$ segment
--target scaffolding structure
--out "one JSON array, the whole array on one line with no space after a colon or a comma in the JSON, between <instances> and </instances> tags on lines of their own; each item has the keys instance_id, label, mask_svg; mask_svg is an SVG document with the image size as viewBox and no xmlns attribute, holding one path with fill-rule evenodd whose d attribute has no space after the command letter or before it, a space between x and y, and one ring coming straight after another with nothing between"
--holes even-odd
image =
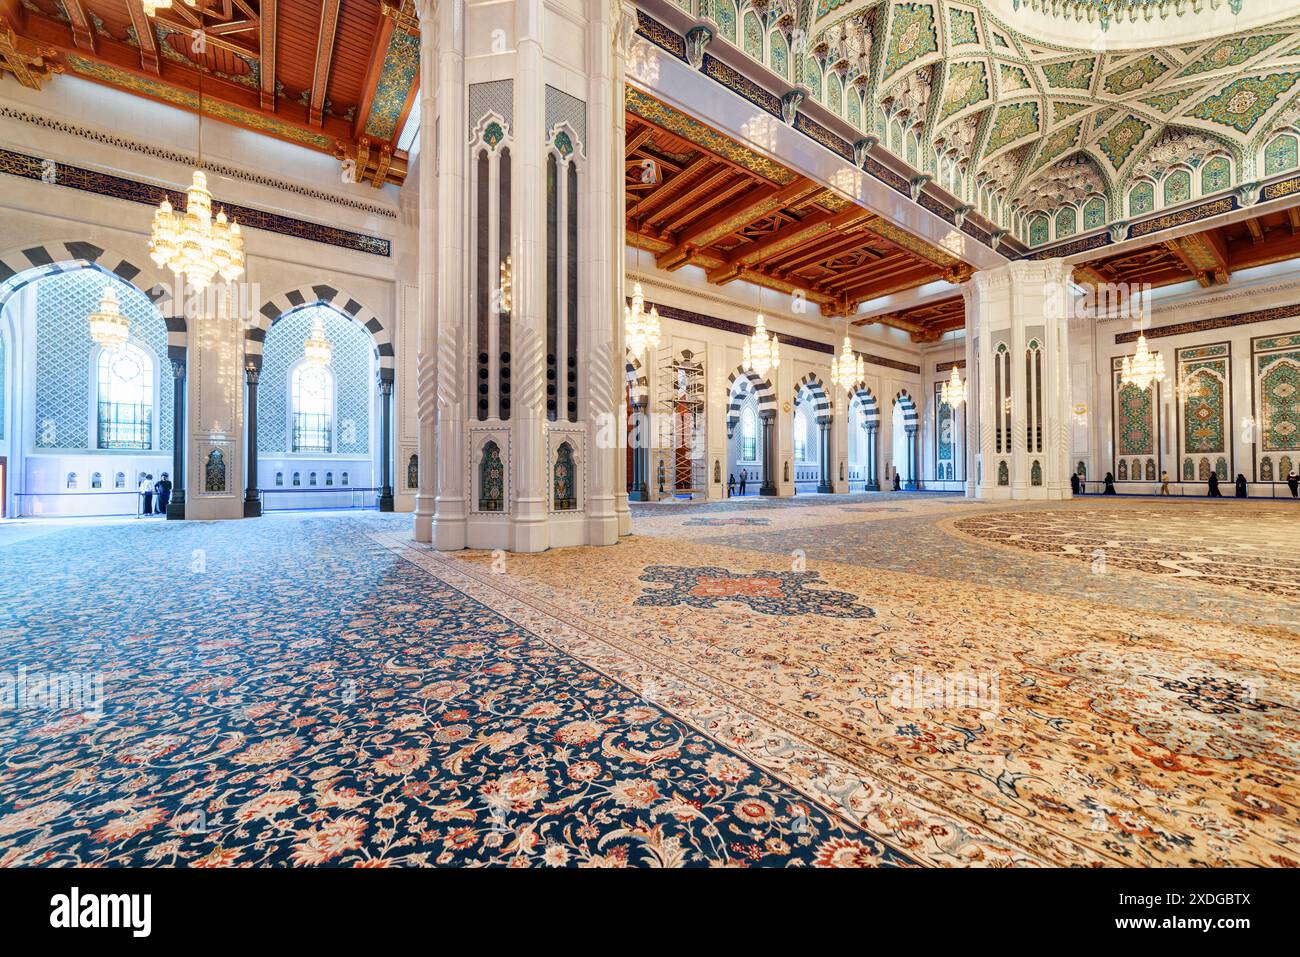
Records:
<instances>
[{"instance_id":1,"label":"scaffolding structure","mask_svg":"<svg viewBox=\"0 0 1300 957\"><path fill-rule=\"evenodd\" d=\"M665 358L659 365L660 386L657 392L660 401L661 447L669 450L669 457L660 457L656 485L663 496L707 496L707 451L705 431L706 415L706 387L704 363L686 349L675 356Z\"/></svg>"}]
</instances>

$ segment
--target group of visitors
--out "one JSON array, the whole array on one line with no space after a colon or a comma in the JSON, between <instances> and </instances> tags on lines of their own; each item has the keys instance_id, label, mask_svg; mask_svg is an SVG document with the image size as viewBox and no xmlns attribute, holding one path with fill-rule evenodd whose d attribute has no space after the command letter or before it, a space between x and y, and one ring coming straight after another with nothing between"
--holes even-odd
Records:
<instances>
[{"instance_id":1,"label":"group of visitors","mask_svg":"<svg viewBox=\"0 0 1300 957\"><path fill-rule=\"evenodd\" d=\"M1300 497L1300 475L1293 468L1286 477L1286 483L1293 499ZM1208 497L1223 497L1220 487L1220 481L1216 473L1211 472L1208 478L1207 493ZM1248 498L1248 481L1243 473L1239 473L1234 482L1236 498ZM1103 495L1116 495L1113 473L1107 472L1103 481ZM1159 495L1164 496L1170 495L1170 480L1167 471L1162 471ZM1082 494L1085 490L1085 486L1076 473L1071 476L1071 486L1074 494Z\"/></svg>"},{"instance_id":2,"label":"group of visitors","mask_svg":"<svg viewBox=\"0 0 1300 957\"><path fill-rule=\"evenodd\" d=\"M167 472L162 472L159 480L154 481L153 474L145 474L137 487L142 499L141 515L147 515L156 514L165 516L170 500L173 487Z\"/></svg>"},{"instance_id":3,"label":"group of visitors","mask_svg":"<svg viewBox=\"0 0 1300 957\"><path fill-rule=\"evenodd\" d=\"M746 493L748 478L747 471L743 468L740 473L739 486L739 495L743 497ZM727 493L728 497L732 497L735 493L737 484L734 473L729 473L728 478Z\"/></svg>"}]
</instances>

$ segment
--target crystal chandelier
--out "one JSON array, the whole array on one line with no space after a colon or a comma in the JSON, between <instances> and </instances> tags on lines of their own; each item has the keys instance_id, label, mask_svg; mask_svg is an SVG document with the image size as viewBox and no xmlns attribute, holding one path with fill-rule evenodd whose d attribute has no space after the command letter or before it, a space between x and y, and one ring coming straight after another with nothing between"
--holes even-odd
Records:
<instances>
[{"instance_id":1,"label":"crystal chandelier","mask_svg":"<svg viewBox=\"0 0 1300 957\"><path fill-rule=\"evenodd\" d=\"M185 213L175 210L166 198L155 212L149 248L151 258L160 266L167 266L178 276L183 273L191 284L200 289L205 288L217 273L229 283L244 273L243 240L239 223L228 221L224 210L212 217L212 199L207 187L206 174L200 169L195 169L188 193Z\"/></svg>"},{"instance_id":2,"label":"crystal chandelier","mask_svg":"<svg viewBox=\"0 0 1300 957\"><path fill-rule=\"evenodd\" d=\"M245 272L245 260L241 230L237 222L228 221L224 210L212 217L212 198L202 166L203 73L200 73L198 96L198 158L199 168L195 169L187 195L185 212L174 209L165 197L154 215L149 246L150 256L159 267L166 266L178 277L183 274L196 289L204 289L218 273L227 282L232 282Z\"/></svg>"},{"instance_id":3,"label":"crystal chandelier","mask_svg":"<svg viewBox=\"0 0 1300 957\"><path fill-rule=\"evenodd\" d=\"M1144 334L1140 332L1136 352L1132 357L1123 357L1121 368L1121 384L1128 386L1133 386L1144 391L1153 383L1163 382L1165 375L1165 368L1162 354L1149 352Z\"/></svg>"},{"instance_id":4,"label":"crystal chandelier","mask_svg":"<svg viewBox=\"0 0 1300 957\"><path fill-rule=\"evenodd\" d=\"M145 14L149 16L154 16L158 10L163 10L172 8L173 4L173 0L142 0L142 4ZM185 5L195 9L198 5L198 0L184 0Z\"/></svg>"},{"instance_id":5,"label":"crystal chandelier","mask_svg":"<svg viewBox=\"0 0 1300 957\"><path fill-rule=\"evenodd\" d=\"M940 384L940 403L948 405L954 409L966 400L966 387L958 372L955 362L951 369L949 378Z\"/></svg>"},{"instance_id":6,"label":"crystal chandelier","mask_svg":"<svg viewBox=\"0 0 1300 957\"><path fill-rule=\"evenodd\" d=\"M660 321L656 306L652 306L649 312L645 311L645 299L640 282L636 281L633 286L633 292L630 305L625 305L625 317L624 330L626 347L634 357L641 357L648 348L657 348L660 343ZM638 243L636 253L637 265L639 270L640 256L640 247ZM639 222L637 228L639 234Z\"/></svg>"},{"instance_id":7,"label":"crystal chandelier","mask_svg":"<svg viewBox=\"0 0 1300 957\"><path fill-rule=\"evenodd\" d=\"M743 365L761 378L765 378L771 370L780 366L779 342L774 334L769 336L766 330L764 316L759 311L755 329L750 338L743 343Z\"/></svg>"},{"instance_id":8,"label":"crystal chandelier","mask_svg":"<svg viewBox=\"0 0 1300 957\"><path fill-rule=\"evenodd\" d=\"M89 327L92 340L102 348L111 353L117 352L127 343L129 332L129 321L121 312L116 292L112 285L105 285L98 310L89 316Z\"/></svg>"},{"instance_id":9,"label":"crystal chandelier","mask_svg":"<svg viewBox=\"0 0 1300 957\"><path fill-rule=\"evenodd\" d=\"M317 314L314 319L310 336L305 340L303 350L305 360L314 365L322 367L329 365L332 359L332 343L326 334L322 315Z\"/></svg>"},{"instance_id":10,"label":"crystal chandelier","mask_svg":"<svg viewBox=\"0 0 1300 957\"><path fill-rule=\"evenodd\" d=\"M840 355L831 360L831 373L830 377L833 385L848 391L863 379L865 374L865 364L862 357L855 355L852 349L849 336L847 331L843 339Z\"/></svg>"},{"instance_id":11,"label":"crystal chandelier","mask_svg":"<svg viewBox=\"0 0 1300 957\"><path fill-rule=\"evenodd\" d=\"M645 298L639 281L634 283L631 304L625 307L625 338L627 347L634 356L642 356L648 348L657 348L660 343L660 321L656 306L652 306L648 313L645 309Z\"/></svg>"}]
</instances>

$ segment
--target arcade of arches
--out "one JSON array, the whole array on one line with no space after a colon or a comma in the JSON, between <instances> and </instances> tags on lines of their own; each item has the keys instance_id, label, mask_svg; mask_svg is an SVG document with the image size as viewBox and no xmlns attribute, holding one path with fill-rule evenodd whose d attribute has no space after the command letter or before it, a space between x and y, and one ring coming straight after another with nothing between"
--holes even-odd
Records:
<instances>
[{"instance_id":1,"label":"arcade of arches","mask_svg":"<svg viewBox=\"0 0 1300 957\"><path fill-rule=\"evenodd\" d=\"M81 710L1 696L0 863L11 865L1300 866L1300 574L1293 556L1300 466L1300 19L1258 3L1159 6L1174 43L1149 49L1123 5L955 0L580 0L187 3L147 15L135 0L0 0L0 676L74 674L103 698ZM184 213L176 231L240 226L240 248L156 236L161 201ZM219 227L185 190L201 161ZM1067 43L1066 15L1097 25L1098 40ZM208 54L168 42L193 28L212 38Z\"/></svg>"}]
</instances>

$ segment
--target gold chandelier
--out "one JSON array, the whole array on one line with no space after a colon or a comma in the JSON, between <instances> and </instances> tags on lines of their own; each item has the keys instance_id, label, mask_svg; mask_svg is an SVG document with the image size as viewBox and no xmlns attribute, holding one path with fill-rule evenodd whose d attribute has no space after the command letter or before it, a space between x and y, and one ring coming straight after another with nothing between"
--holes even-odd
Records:
<instances>
[{"instance_id":1,"label":"gold chandelier","mask_svg":"<svg viewBox=\"0 0 1300 957\"><path fill-rule=\"evenodd\" d=\"M631 305L625 307L625 338L627 347L633 355L638 357L644 354L647 349L657 348L660 343L660 321L656 306L652 306L648 313L645 309L645 299L640 281L634 283Z\"/></svg>"},{"instance_id":2,"label":"gold chandelier","mask_svg":"<svg viewBox=\"0 0 1300 957\"><path fill-rule=\"evenodd\" d=\"M116 292L112 285L105 285L98 310L88 317L91 339L107 352L116 353L127 343L129 334L129 321L121 312Z\"/></svg>"},{"instance_id":3,"label":"gold chandelier","mask_svg":"<svg viewBox=\"0 0 1300 957\"><path fill-rule=\"evenodd\" d=\"M1165 368L1163 356L1149 351L1144 334L1139 333L1137 348L1134 356L1122 358L1121 368L1121 384L1128 386L1133 386L1144 391L1153 383L1163 382L1165 377Z\"/></svg>"},{"instance_id":4,"label":"gold chandelier","mask_svg":"<svg viewBox=\"0 0 1300 957\"><path fill-rule=\"evenodd\" d=\"M325 331L323 317L318 313L314 319L310 336L305 340L303 350L305 360L314 365L322 367L327 366L331 363L333 346Z\"/></svg>"},{"instance_id":5,"label":"gold chandelier","mask_svg":"<svg viewBox=\"0 0 1300 957\"><path fill-rule=\"evenodd\" d=\"M218 273L227 282L232 282L245 272L243 239L239 223L228 220L224 211L212 217L212 198L202 166L203 72L199 77L198 102L198 168L194 170L191 184L187 191L185 212L174 209L165 197L154 215L149 246L150 256L159 267L166 266L179 278L182 274L196 289L204 289Z\"/></svg>"},{"instance_id":6,"label":"gold chandelier","mask_svg":"<svg viewBox=\"0 0 1300 957\"><path fill-rule=\"evenodd\" d=\"M954 410L966 400L966 387L958 372L955 361L948 378L940 384L940 403L949 405Z\"/></svg>"},{"instance_id":7,"label":"gold chandelier","mask_svg":"<svg viewBox=\"0 0 1300 957\"><path fill-rule=\"evenodd\" d=\"M847 331L843 339L840 355L831 360L831 373L830 377L833 385L846 391L850 391L855 385L863 380L865 373L865 361L853 352Z\"/></svg>"},{"instance_id":8,"label":"gold chandelier","mask_svg":"<svg viewBox=\"0 0 1300 957\"><path fill-rule=\"evenodd\" d=\"M165 198L155 212L149 248L151 257L157 265L169 267L176 276L184 274L190 283L200 289L205 288L218 273L227 283L233 281L245 272L245 262L242 233L238 222L228 221L224 210L212 218L212 197L207 188L206 174L200 169L196 169L188 192L185 213L175 210Z\"/></svg>"},{"instance_id":9,"label":"gold chandelier","mask_svg":"<svg viewBox=\"0 0 1300 957\"><path fill-rule=\"evenodd\" d=\"M768 336L763 315L760 311L757 315L756 327L750 338L743 343L743 365L761 378L765 378L771 370L780 366L779 342L774 334Z\"/></svg>"}]
</instances>

